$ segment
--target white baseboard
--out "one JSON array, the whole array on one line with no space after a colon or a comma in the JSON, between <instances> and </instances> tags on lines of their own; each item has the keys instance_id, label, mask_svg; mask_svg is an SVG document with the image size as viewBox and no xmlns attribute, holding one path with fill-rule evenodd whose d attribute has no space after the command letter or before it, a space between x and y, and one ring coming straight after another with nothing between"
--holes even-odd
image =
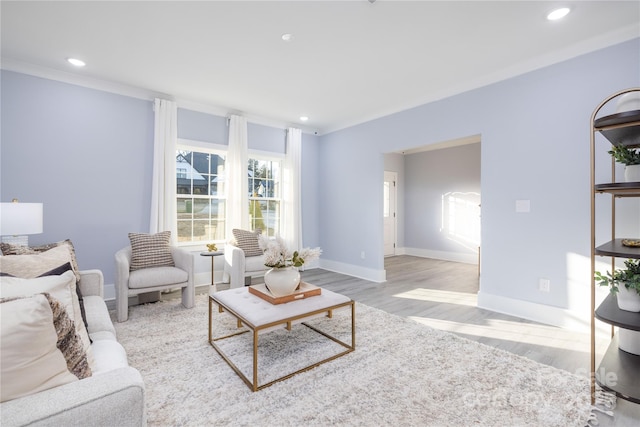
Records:
<instances>
[{"instance_id":1,"label":"white baseboard","mask_svg":"<svg viewBox=\"0 0 640 427\"><path fill-rule=\"evenodd\" d=\"M478 264L478 257L477 253L473 254L432 250L427 249L403 247L396 250L396 254L399 255L404 254L419 257L437 259L447 261L459 262L469 264Z\"/></svg>"},{"instance_id":2,"label":"white baseboard","mask_svg":"<svg viewBox=\"0 0 640 427\"><path fill-rule=\"evenodd\" d=\"M549 325L584 333L590 331L590 319L582 319L582 316L573 311L567 309L511 298L487 293L480 291L478 295L477 307L500 313Z\"/></svg>"},{"instance_id":3,"label":"white baseboard","mask_svg":"<svg viewBox=\"0 0 640 427\"><path fill-rule=\"evenodd\" d=\"M329 260L320 259L319 266L320 268L342 274L344 274L379 283L386 282L386 272L384 269L378 270L353 265Z\"/></svg>"},{"instance_id":4,"label":"white baseboard","mask_svg":"<svg viewBox=\"0 0 640 427\"><path fill-rule=\"evenodd\" d=\"M104 300L107 301L111 300L115 300L115 284L111 283L112 284L104 284Z\"/></svg>"}]
</instances>

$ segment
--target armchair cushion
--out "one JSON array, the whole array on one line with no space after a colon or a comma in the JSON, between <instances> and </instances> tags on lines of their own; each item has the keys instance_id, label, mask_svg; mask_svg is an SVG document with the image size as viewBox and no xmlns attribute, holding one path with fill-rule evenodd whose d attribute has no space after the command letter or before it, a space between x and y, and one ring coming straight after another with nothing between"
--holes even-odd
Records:
<instances>
[{"instance_id":1,"label":"armchair cushion","mask_svg":"<svg viewBox=\"0 0 640 427\"><path fill-rule=\"evenodd\" d=\"M252 232L250 231L238 229L233 229L232 232L236 241L236 246L243 250L246 257L259 256L263 254L262 250L259 246L258 236L261 234L261 230L259 229Z\"/></svg>"},{"instance_id":2,"label":"armchair cushion","mask_svg":"<svg viewBox=\"0 0 640 427\"><path fill-rule=\"evenodd\" d=\"M172 256L170 243L171 237L170 231L165 231L154 234L138 233L128 233L131 244L132 252L130 270L133 271L151 267L166 266L175 266L174 261Z\"/></svg>"},{"instance_id":3,"label":"armchair cushion","mask_svg":"<svg viewBox=\"0 0 640 427\"><path fill-rule=\"evenodd\" d=\"M157 267L133 271L130 273L129 280L129 289L139 289L154 286L152 287L180 284L188 281L189 277L187 271L174 267Z\"/></svg>"}]
</instances>

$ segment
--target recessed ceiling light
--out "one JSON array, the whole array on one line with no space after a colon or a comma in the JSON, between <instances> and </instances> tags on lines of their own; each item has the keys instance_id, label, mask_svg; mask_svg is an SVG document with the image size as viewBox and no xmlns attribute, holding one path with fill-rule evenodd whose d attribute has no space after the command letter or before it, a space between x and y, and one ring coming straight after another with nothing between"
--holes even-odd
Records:
<instances>
[{"instance_id":1,"label":"recessed ceiling light","mask_svg":"<svg viewBox=\"0 0 640 427\"><path fill-rule=\"evenodd\" d=\"M292 34L288 33L286 33L281 36L281 37L283 41L291 41L293 37Z\"/></svg>"},{"instance_id":2,"label":"recessed ceiling light","mask_svg":"<svg viewBox=\"0 0 640 427\"><path fill-rule=\"evenodd\" d=\"M552 11L547 15L547 19L550 20L558 20L564 17L570 12L570 8L566 7L562 7L564 8L559 8Z\"/></svg>"},{"instance_id":3,"label":"recessed ceiling light","mask_svg":"<svg viewBox=\"0 0 640 427\"><path fill-rule=\"evenodd\" d=\"M83 67L86 65L85 62L79 59L73 58L67 58L67 61L71 64L77 67Z\"/></svg>"},{"instance_id":4,"label":"recessed ceiling light","mask_svg":"<svg viewBox=\"0 0 640 427\"><path fill-rule=\"evenodd\" d=\"M300 119L301 121L305 121L309 120L309 117L307 116L301 116Z\"/></svg>"}]
</instances>

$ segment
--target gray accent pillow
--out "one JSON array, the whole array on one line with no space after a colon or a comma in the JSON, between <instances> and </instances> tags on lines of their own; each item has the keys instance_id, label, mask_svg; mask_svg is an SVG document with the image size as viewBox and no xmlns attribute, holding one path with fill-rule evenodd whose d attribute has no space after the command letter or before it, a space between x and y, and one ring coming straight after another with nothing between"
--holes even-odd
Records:
<instances>
[{"instance_id":1,"label":"gray accent pillow","mask_svg":"<svg viewBox=\"0 0 640 427\"><path fill-rule=\"evenodd\" d=\"M234 236L236 242L236 246L243 250L246 256L259 256L263 254L263 250L259 246L258 236L261 234L262 230L258 229L254 231L250 231L238 229L233 229L232 232Z\"/></svg>"},{"instance_id":2,"label":"gray accent pillow","mask_svg":"<svg viewBox=\"0 0 640 427\"><path fill-rule=\"evenodd\" d=\"M164 231L155 234L137 233L129 233L128 236L131 242L132 254L130 269L132 271L146 268L162 266L175 266L171 251L170 241L171 239L171 231Z\"/></svg>"}]
</instances>

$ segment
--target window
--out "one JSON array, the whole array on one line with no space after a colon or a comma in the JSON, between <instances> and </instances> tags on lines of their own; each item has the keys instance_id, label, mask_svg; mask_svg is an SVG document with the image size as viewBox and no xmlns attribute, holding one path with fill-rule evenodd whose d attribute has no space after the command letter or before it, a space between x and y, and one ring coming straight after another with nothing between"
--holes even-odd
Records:
<instances>
[{"instance_id":1,"label":"window","mask_svg":"<svg viewBox=\"0 0 640 427\"><path fill-rule=\"evenodd\" d=\"M176 153L177 207L177 239L178 243L218 241L225 241L225 207L226 195L224 182L225 170L225 153L221 151L198 148L197 151L185 146L179 146Z\"/></svg>"},{"instance_id":2,"label":"window","mask_svg":"<svg viewBox=\"0 0 640 427\"><path fill-rule=\"evenodd\" d=\"M251 230L261 229L263 234L270 236L274 236L280 232L280 224L282 200L281 189L281 161L277 159L272 159L254 156L250 156L248 163L249 218Z\"/></svg>"}]
</instances>

